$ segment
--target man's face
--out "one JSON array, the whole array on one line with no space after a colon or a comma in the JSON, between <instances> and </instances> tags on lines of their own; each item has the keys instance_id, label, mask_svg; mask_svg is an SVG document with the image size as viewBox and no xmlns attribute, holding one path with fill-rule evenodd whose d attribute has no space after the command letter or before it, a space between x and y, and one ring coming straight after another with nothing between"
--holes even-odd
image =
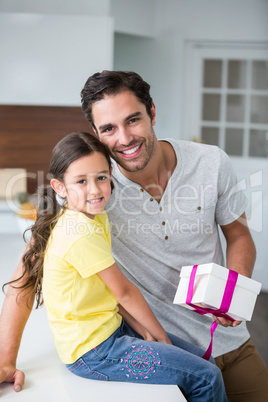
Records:
<instances>
[{"instance_id":1,"label":"man's face","mask_svg":"<svg viewBox=\"0 0 268 402\"><path fill-rule=\"evenodd\" d=\"M141 103L133 93L129 91L125 91L115 95L107 96L93 104L92 109L93 120L99 137L102 142L107 145L114 160L124 169L129 172L135 172L144 168L148 163L154 151L154 140L155 136L153 128L155 121L155 105L152 106L152 120L148 114L145 105Z\"/></svg>"}]
</instances>

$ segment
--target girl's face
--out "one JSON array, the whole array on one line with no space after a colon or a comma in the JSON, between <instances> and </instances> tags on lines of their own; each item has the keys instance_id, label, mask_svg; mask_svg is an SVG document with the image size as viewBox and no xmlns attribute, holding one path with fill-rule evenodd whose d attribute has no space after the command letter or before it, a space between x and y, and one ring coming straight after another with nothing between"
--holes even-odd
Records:
<instances>
[{"instance_id":1,"label":"girl's face","mask_svg":"<svg viewBox=\"0 0 268 402\"><path fill-rule=\"evenodd\" d=\"M92 219L99 213L103 212L111 194L111 172L107 161L104 155L99 152L94 152L91 154L80 158L70 164L64 175L64 179L62 185L60 195L67 199L68 209L80 212L82 212Z\"/></svg>"}]
</instances>

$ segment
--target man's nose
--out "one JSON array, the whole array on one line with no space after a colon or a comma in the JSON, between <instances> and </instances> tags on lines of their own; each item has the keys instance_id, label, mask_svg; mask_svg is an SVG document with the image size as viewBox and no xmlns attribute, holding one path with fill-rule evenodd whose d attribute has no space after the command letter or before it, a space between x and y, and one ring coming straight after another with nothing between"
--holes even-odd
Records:
<instances>
[{"instance_id":1,"label":"man's nose","mask_svg":"<svg viewBox=\"0 0 268 402\"><path fill-rule=\"evenodd\" d=\"M133 138L133 136L131 135L126 127L121 127L118 132L118 143L119 141L120 145L127 146L129 145Z\"/></svg>"}]
</instances>

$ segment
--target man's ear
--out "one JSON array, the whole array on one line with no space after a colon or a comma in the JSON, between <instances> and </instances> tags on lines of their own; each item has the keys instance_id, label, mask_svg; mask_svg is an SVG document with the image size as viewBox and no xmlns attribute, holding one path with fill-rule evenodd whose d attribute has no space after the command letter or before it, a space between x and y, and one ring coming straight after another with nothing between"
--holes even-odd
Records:
<instances>
[{"instance_id":1,"label":"man's ear","mask_svg":"<svg viewBox=\"0 0 268 402\"><path fill-rule=\"evenodd\" d=\"M53 190L63 198L66 198L67 194L66 193L66 189L63 183L57 179L51 179L50 183Z\"/></svg>"},{"instance_id":2,"label":"man's ear","mask_svg":"<svg viewBox=\"0 0 268 402\"><path fill-rule=\"evenodd\" d=\"M152 123L152 126L154 126L156 122L156 108L154 103L152 100L152 105L151 109L152 121L151 119Z\"/></svg>"},{"instance_id":3,"label":"man's ear","mask_svg":"<svg viewBox=\"0 0 268 402\"><path fill-rule=\"evenodd\" d=\"M99 135L96 127L93 122L91 125L91 126L93 133L92 134L99 139Z\"/></svg>"}]
</instances>

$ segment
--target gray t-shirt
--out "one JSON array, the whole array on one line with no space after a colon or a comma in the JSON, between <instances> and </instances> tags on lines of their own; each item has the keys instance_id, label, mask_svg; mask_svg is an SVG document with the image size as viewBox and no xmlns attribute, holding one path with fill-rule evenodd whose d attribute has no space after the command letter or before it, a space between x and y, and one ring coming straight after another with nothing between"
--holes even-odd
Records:
<instances>
[{"instance_id":1,"label":"gray t-shirt","mask_svg":"<svg viewBox=\"0 0 268 402\"><path fill-rule=\"evenodd\" d=\"M202 316L183 307L172 304L179 281L181 266L214 262L224 266L224 259L219 236L218 225L225 225L234 221L245 211L246 201L244 194L236 188L237 181L228 156L218 147L168 139L175 151L177 158L177 165L169 180L160 204L137 184L127 179L114 163L113 178L115 188L106 208L109 217L111 228L113 256L125 275L141 290L155 314L166 330L205 349L209 346L211 318ZM213 356L216 357L236 349L250 337L244 322L236 328L226 328L219 326L215 332L213 344Z\"/></svg>"}]
</instances>

